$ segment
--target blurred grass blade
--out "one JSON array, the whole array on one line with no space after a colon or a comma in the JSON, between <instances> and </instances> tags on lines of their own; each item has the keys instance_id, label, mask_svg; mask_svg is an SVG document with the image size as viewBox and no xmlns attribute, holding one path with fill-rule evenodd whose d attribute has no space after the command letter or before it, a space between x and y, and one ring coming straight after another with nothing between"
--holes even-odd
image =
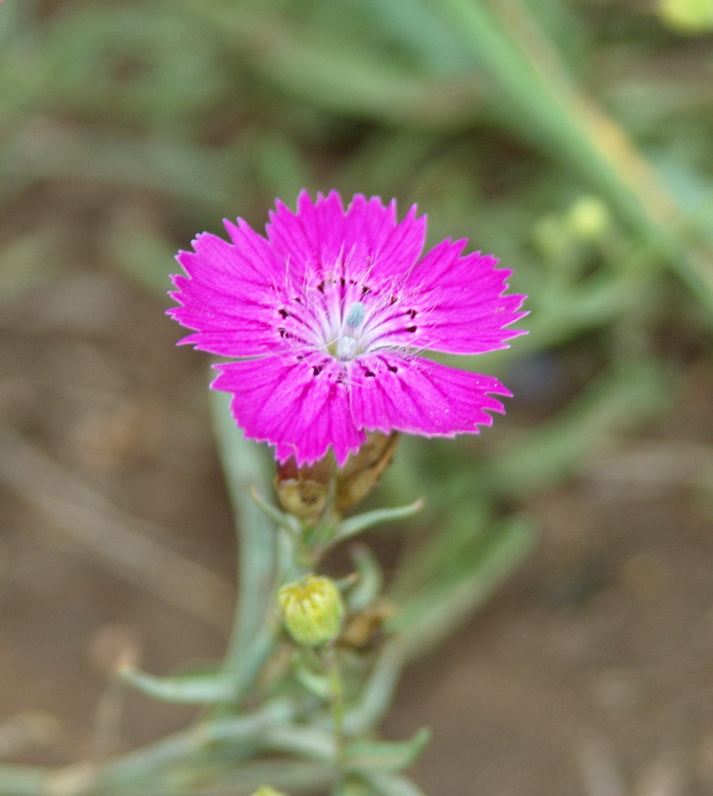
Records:
<instances>
[{"instance_id":1,"label":"blurred grass blade","mask_svg":"<svg viewBox=\"0 0 713 796\"><path fill-rule=\"evenodd\" d=\"M479 538L471 550L463 552L452 560L450 565L413 594L400 593L397 582L393 597L402 607L389 625L403 637L405 656L409 659L423 654L434 647L468 619L471 614L487 600L502 582L523 560L531 548L535 535L531 523L524 516L516 515L499 522L490 528L486 538Z\"/></svg>"},{"instance_id":2,"label":"blurred grass blade","mask_svg":"<svg viewBox=\"0 0 713 796\"><path fill-rule=\"evenodd\" d=\"M546 487L574 473L609 435L614 434L629 422L640 422L643 417L656 415L672 400L671 373L655 362L644 362L635 367L611 369L600 376L575 400L551 420L543 423L518 439L493 461L484 477L494 489L501 490L509 495L529 493Z\"/></svg>"},{"instance_id":3,"label":"blurred grass blade","mask_svg":"<svg viewBox=\"0 0 713 796\"><path fill-rule=\"evenodd\" d=\"M451 17L461 36L467 39L473 53L500 85L510 100L501 104L519 135L530 135L557 160L564 159L606 197L644 238L658 240L669 264L709 307L713 310L713 268L698 254L692 258L682 242L673 237L671 226L683 210L622 127L579 90L559 61L558 55L535 20L518 0L503 1L495 7L483 0L440 0L439 7Z\"/></svg>"},{"instance_id":4,"label":"blurred grass blade","mask_svg":"<svg viewBox=\"0 0 713 796\"><path fill-rule=\"evenodd\" d=\"M470 474L464 477L468 484L464 489L457 478L449 479L456 491L449 495L445 487L435 490L434 500L438 500L437 512L425 539L421 533L406 550L396 578L395 587L402 594L415 592L433 579L437 580L439 573L445 570L462 555L467 555L479 536L485 533L495 517L491 500L481 492L473 493L470 487L474 477Z\"/></svg>"},{"instance_id":5,"label":"blurred grass blade","mask_svg":"<svg viewBox=\"0 0 713 796\"><path fill-rule=\"evenodd\" d=\"M47 772L41 768L9 764L0 764L0 792L5 796L42 796L48 792L46 788L47 780Z\"/></svg>"},{"instance_id":6,"label":"blurred grass blade","mask_svg":"<svg viewBox=\"0 0 713 796\"><path fill-rule=\"evenodd\" d=\"M293 96L334 112L357 114L386 122L429 128L460 126L473 120L482 95L480 87L467 78L467 73L446 76L430 75L427 71L405 66L386 48L370 47L363 37L355 37L344 22L338 30L321 30L319 25L294 25L279 14L260 9L235 8L232 14L226 13L226 7L208 5L198 0L182 0L182 4L198 13L202 22L209 18L216 24L221 36L233 47L239 48L245 58L268 79ZM435 15L432 25L440 25L440 20Z\"/></svg>"},{"instance_id":7,"label":"blurred grass blade","mask_svg":"<svg viewBox=\"0 0 713 796\"><path fill-rule=\"evenodd\" d=\"M146 188L171 194L196 205L219 217L236 204L237 186L244 181L247 165L229 148L214 150L170 140L132 136L128 133L67 126L41 118L28 117L4 142L0 170L2 180L31 182L49 179L94 180L111 184Z\"/></svg>"}]
</instances>

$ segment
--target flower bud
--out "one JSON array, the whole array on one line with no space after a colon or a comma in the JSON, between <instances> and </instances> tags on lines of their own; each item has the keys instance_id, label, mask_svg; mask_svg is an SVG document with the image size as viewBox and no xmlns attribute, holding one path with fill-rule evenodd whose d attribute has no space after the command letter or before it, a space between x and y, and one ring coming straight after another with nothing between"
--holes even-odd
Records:
<instances>
[{"instance_id":1,"label":"flower bud","mask_svg":"<svg viewBox=\"0 0 713 796\"><path fill-rule=\"evenodd\" d=\"M309 575L302 579L286 584L280 588L277 598L283 622L292 639L300 645L310 647L320 646L336 639L340 635L345 609L338 589L333 580L326 577L314 575Z\"/></svg>"},{"instance_id":2,"label":"flower bud","mask_svg":"<svg viewBox=\"0 0 713 796\"><path fill-rule=\"evenodd\" d=\"M325 509L329 492L329 487L335 465L332 454L313 464L298 467L293 457L286 462L278 464L275 486L278 499L283 509L288 513L301 519L317 519Z\"/></svg>"},{"instance_id":3,"label":"flower bud","mask_svg":"<svg viewBox=\"0 0 713 796\"><path fill-rule=\"evenodd\" d=\"M392 460L399 438L398 431L385 435L378 432L370 432L362 446L350 455L342 467L337 467L333 454L329 454L313 464L298 467L294 458L278 465L275 486L278 499L282 507L287 513L304 520L316 521L325 510L331 486L334 480L334 508L339 516L365 497L377 484L382 474Z\"/></svg>"},{"instance_id":4,"label":"flower bud","mask_svg":"<svg viewBox=\"0 0 713 796\"><path fill-rule=\"evenodd\" d=\"M597 196L585 195L580 197L569 207L568 220L571 229L579 239L592 242L601 239L609 229L611 220L607 206Z\"/></svg>"}]
</instances>

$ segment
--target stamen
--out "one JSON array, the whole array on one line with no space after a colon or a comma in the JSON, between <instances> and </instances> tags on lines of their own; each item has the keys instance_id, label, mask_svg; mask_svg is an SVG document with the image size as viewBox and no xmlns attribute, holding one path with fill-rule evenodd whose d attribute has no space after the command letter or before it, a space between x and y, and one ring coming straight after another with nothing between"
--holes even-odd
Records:
<instances>
[{"instance_id":1,"label":"stamen","mask_svg":"<svg viewBox=\"0 0 713 796\"><path fill-rule=\"evenodd\" d=\"M365 306L363 302L357 301L352 304L347 315L345 322L346 326L352 328L356 328L363 322L365 315Z\"/></svg>"}]
</instances>

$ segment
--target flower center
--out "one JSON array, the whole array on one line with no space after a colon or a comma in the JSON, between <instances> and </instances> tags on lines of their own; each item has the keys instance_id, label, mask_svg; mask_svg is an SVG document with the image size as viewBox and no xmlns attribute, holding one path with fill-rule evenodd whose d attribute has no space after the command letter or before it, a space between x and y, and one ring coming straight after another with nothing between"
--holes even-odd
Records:
<instances>
[{"instance_id":1,"label":"flower center","mask_svg":"<svg viewBox=\"0 0 713 796\"><path fill-rule=\"evenodd\" d=\"M347 276L321 280L314 288L293 289L292 299L279 306L276 330L280 337L303 358L306 351L315 351L344 363L381 350L407 350L415 347L419 328L416 321L417 311L403 296L383 286L369 286Z\"/></svg>"},{"instance_id":2,"label":"flower center","mask_svg":"<svg viewBox=\"0 0 713 796\"><path fill-rule=\"evenodd\" d=\"M327 347L334 356L341 361L348 361L353 359L361 352L360 347L360 333L359 328L362 324L365 318L366 311L364 303L360 301L356 301L351 304L344 320L343 327L335 342Z\"/></svg>"}]
</instances>

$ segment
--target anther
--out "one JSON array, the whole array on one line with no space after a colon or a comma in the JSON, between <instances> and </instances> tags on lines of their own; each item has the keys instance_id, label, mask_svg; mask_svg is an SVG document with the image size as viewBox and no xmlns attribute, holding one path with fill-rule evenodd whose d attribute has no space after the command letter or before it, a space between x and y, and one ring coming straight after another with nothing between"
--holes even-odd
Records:
<instances>
[{"instance_id":1,"label":"anther","mask_svg":"<svg viewBox=\"0 0 713 796\"><path fill-rule=\"evenodd\" d=\"M349 309L345 322L346 326L352 328L356 328L363 322L365 315L365 306L363 302L359 301L353 303Z\"/></svg>"}]
</instances>

